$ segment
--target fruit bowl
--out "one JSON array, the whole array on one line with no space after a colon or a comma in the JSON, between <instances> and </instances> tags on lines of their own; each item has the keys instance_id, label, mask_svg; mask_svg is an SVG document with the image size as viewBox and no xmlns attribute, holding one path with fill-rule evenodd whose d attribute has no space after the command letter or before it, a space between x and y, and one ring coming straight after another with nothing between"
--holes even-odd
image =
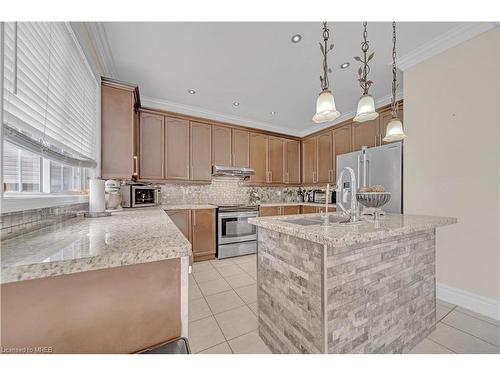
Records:
<instances>
[{"instance_id":1,"label":"fruit bowl","mask_svg":"<svg viewBox=\"0 0 500 375\"><path fill-rule=\"evenodd\" d=\"M383 206L390 201L391 196L391 192L364 192L360 193L357 193L356 197L359 203L360 202L363 206L371 208L379 208Z\"/></svg>"}]
</instances>

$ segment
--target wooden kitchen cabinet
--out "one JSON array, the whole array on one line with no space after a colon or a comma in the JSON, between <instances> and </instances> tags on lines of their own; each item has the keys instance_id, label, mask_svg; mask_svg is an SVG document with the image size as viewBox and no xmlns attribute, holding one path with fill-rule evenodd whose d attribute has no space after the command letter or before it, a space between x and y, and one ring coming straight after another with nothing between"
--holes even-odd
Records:
<instances>
[{"instance_id":1,"label":"wooden kitchen cabinet","mask_svg":"<svg viewBox=\"0 0 500 375\"><path fill-rule=\"evenodd\" d=\"M191 222L191 210L187 209L183 209L179 210L166 210L167 213L170 218L183 234L190 243L192 243Z\"/></svg>"},{"instance_id":2,"label":"wooden kitchen cabinet","mask_svg":"<svg viewBox=\"0 0 500 375\"><path fill-rule=\"evenodd\" d=\"M307 206L305 205L301 207L301 212L302 214L306 214L317 213L317 207L313 206Z\"/></svg>"},{"instance_id":3,"label":"wooden kitchen cabinet","mask_svg":"<svg viewBox=\"0 0 500 375\"><path fill-rule=\"evenodd\" d=\"M187 120L170 117L165 117L166 137L166 178L176 180L189 180L190 176L190 130L189 121Z\"/></svg>"},{"instance_id":4,"label":"wooden kitchen cabinet","mask_svg":"<svg viewBox=\"0 0 500 375\"><path fill-rule=\"evenodd\" d=\"M164 116L147 113L140 113L139 132L139 178L147 180L161 180L165 178L165 167L164 163L165 157L165 135Z\"/></svg>"},{"instance_id":5,"label":"wooden kitchen cabinet","mask_svg":"<svg viewBox=\"0 0 500 375\"><path fill-rule=\"evenodd\" d=\"M136 126L136 109L139 105L138 86L129 85L109 79L103 77L101 85L101 178L106 179L126 179L128 180L137 175L138 159L134 134Z\"/></svg>"},{"instance_id":6,"label":"wooden kitchen cabinet","mask_svg":"<svg viewBox=\"0 0 500 375\"><path fill-rule=\"evenodd\" d=\"M216 209L197 209L191 211L192 243L192 247L193 257L195 261L199 261L211 259L214 259L216 255Z\"/></svg>"},{"instance_id":7,"label":"wooden kitchen cabinet","mask_svg":"<svg viewBox=\"0 0 500 375\"><path fill-rule=\"evenodd\" d=\"M301 206L299 205L295 205L293 206L283 206L282 209L282 215L293 215L300 214L301 208Z\"/></svg>"},{"instance_id":8,"label":"wooden kitchen cabinet","mask_svg":"<svg viewBox=\"0 0 500 375\"><path fill-rule=\"evenodd\" d=\"M251 182L261 183L265 183L269 182L268 163L268 136L262 134L256 133L250 133L250 168L253 168L255 170L255 174L250 177Z\"/></svg>"},{"instance_id":9,"label":"wooden kitchen cabinet","mask_svg":"<svg viewBox=\"0 0 500 375\"><path fill-rule=\"evenodd\" d=\"M284 172L285 161L285 157L284 153L285 149L285 140L282 138L272 137L268 137L268 167L269 165L268 174L268 183L281 183L285 182L284 180L285 170Z\"/></svg>"},{"instance_id":10,"label":"wooden kitchen cabinet","mask_svg":"<svg viewBox=\"0 0 500 375\"><path fill-rule=\"evenodd\" d=\"M360 123L356 122L352 122L352 151L357 151L361 150L363 146L374 147L378 145L379 139L379 118L373 120Z\"/></svg>"},{"instance_id":11,"label":"wooden kitchen cabinet","mask_svg":"<svg viewBox=\"0 0 500 375\"><path fill-rule=\"evenodd\" d=\"M268 216L277 216L281 215L281 207L279 206L267 206L265 207L259 207L259 216L263 217Z\"/></svg>"},{"instance_id":12,"label":"wooden kitchen cabinet","mask_svg":"<svg viewBox=\"0 0 500 375\"><path fill-rule=\"evenodd\" d=\"M190 179L197 181L211 181L211 169L212 165L211 160L212 153L211 146L211 131L212 133L211 125L198 122L190 122Z\"/></svg>"},{"instance_id":13,"label":"wooden kitchen cabinet","mask_svg":"<svg viewBox=\"0 0 500 375\"><path fill-rule=\"evenodd\" d=\"M232 129L231 132L232 136L231 140L232 148L232 165L236 167L249 167L250 163L250 134L248 131L236 129Z\"/></svg>"},{"instance_id":14,"label":"wooden kitchen cabinet","mask_svg":"<svg viewBox=\"0 0 500 375\"><path fill-rule=\"evenodd\" d=\"M300 165L300 141L291 140L287 140L285 144L285 183L290 184L300 184L301 180Z\"/></svg>"},{"instance_id":15,"label":"wooden kitchen cabinet","mask_svg":"<svg viewBox=\"0 0 500 375\"><path fill-rule=\"evenodd\" d=\"M335 176L333 176L333 147L332 132L330 131L325 133L318 135L316 139L317 145L317 160L316 181L314 182L321 183L327 183L335 181Z\"/></svg>"},{"instance_id":16,"label":"wooden kitchen cabinet","mask_svg":"<svg viewBox=\"0 0 500 375\"><path fill-rule=\"evenodd\" d=\"M232 129L229 127L221 126L217 126L213 125L212 128L212 161L213 165L232 166ZM248 141L246 146L248 149Z\"/></svg>"},{"instance_id":17,"label":"wooden kitchen cabinet","mask_svg":"<svg viewBox=\"0 0 500 375\"><path fill-rule=\"evenodd\" d=\"M302 141L302 183L307 184L316 183L317 159L317 145L316 138L310 138Z\"/></svg>"},{"instance_id":18,"label":"wooden kitchen cabinet","mask_svg":"<svg viewBox=\"0 0 500 375\"><path fill-rule=\"evenodd\" d=\"M352 151L352 136L351 132L352 130L351 123L349 123L333 129L333 158L332 162L333 168L334 181L336 181L336 156L343 154L348 153Z\"/></svg>"}]
</instances>

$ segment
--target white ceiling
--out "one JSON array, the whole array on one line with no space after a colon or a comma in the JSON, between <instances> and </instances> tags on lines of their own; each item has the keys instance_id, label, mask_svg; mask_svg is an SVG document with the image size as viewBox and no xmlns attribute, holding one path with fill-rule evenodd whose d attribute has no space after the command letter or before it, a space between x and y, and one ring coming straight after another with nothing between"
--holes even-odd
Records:
<instances>
[{"instance_id":1,"label":"white ceiling","mask_svg":"<svg viewBox=\"0 0 500 375\"><path fill-rule=\"evenodd\" d=\"M302 136L320 128L311 121L320 87L319 77L322 68L321 55L318 44L322 34L322 24L306 22L292 23L174 23L170 22L154 23L111 22L104 25L118 79L139 84L143 101L146 105L184 112ZM362 32L362 22L330 22L331 40L336 45L329 57L330 73L330 87L334 93L338 110L346 117L351 117L361 92L356 80L358 64L353 60L353 56L359 55ZM371 92L379 102L385 104L390 94L391 74L391 22L386 22L368 23L368 36L371 51L376 51L371 66L370 78L374 81ZM460 23L411 23L398 23L398 57L404 56L460 26ZM290 37L298 33L302 35L302 42L291 44ZM346 69L340 69L340 64L347 61L352 65ZM197 90L195 95L188 94L189 89ZM234 100L242 103L237 107L233 106Z\"/></svg>"}]
</instances>

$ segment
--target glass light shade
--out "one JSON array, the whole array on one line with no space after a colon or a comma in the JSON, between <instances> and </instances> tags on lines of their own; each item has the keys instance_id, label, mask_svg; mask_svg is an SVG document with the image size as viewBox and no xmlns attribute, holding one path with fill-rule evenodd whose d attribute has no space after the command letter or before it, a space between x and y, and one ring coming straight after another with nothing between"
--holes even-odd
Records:
<instances>
[{"instance_id":1,"label":"glass light shade","mask_svg":"<svg viewBox=\"0 0 500 375\"><path fill-rule=\"evenodd\" d=\"M353 121L358 122L363 122L376 119L379 115L375 110L375 105L373 97L368 94L363 96L359 99L358 103L356 116L354 117Z\"/></svg>"},{"instance_id":2,"label":"glass light shade","mask_svg":"<svg viewBox=\"0 0 500 375\"><path fill-rule=\"evenodd\" d=\"M404 132L403 130L403 126L401 120L398 118L392 118L389 122L386 129L386 134L384 138L383 137L383 141L388 142L399 141L404 139L407 137Z\"/></svg>"},{"instance_id":3,"label":"glass light shade","mask_svg":"<svg viewBox=\"0 0 500 375\"><path fill-rule=\"evenodd\" d=\"M316 105L316 114L314 115L312 120L316 123L320 123L334 120L340 116L340 112L336 110L335 102L334 98L332 94L329 90L323 90L318 97Z\"/></svg>"}]
</instances>

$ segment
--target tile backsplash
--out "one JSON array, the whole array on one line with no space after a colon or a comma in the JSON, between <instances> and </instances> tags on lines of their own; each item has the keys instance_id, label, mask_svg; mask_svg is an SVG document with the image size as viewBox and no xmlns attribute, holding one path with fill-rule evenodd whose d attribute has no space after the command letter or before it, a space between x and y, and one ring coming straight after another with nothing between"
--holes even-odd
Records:
<instances>
[{"instance_id":1,"label":"tile backsplash","mask_svg":"<svg viewBox=\"0 0 500 375\"><path fill-rule=\"evenodd\" d=\"M88 212L88 203L83 203L79 204L52 207L6 213L0 215L1 239L4 240L35 230L73 218L87 210Z\"/></svg>"},{"instance_id":2,"label":"tile backsplash","mask_svg":"<svg viewBox=\"0 0 500 375\"><path fill-rule=\"evenodd\" d=\"M271 187L249 186L244 183L241 179L229 177L218 177L213 179L210 184L197 185L179 184L167 184L161 185L162 200L162 204L214 204L219 205L226 204L245 204L263 202L291 202L296 201L298 187Z\"/></svg>"}]
</instances>

